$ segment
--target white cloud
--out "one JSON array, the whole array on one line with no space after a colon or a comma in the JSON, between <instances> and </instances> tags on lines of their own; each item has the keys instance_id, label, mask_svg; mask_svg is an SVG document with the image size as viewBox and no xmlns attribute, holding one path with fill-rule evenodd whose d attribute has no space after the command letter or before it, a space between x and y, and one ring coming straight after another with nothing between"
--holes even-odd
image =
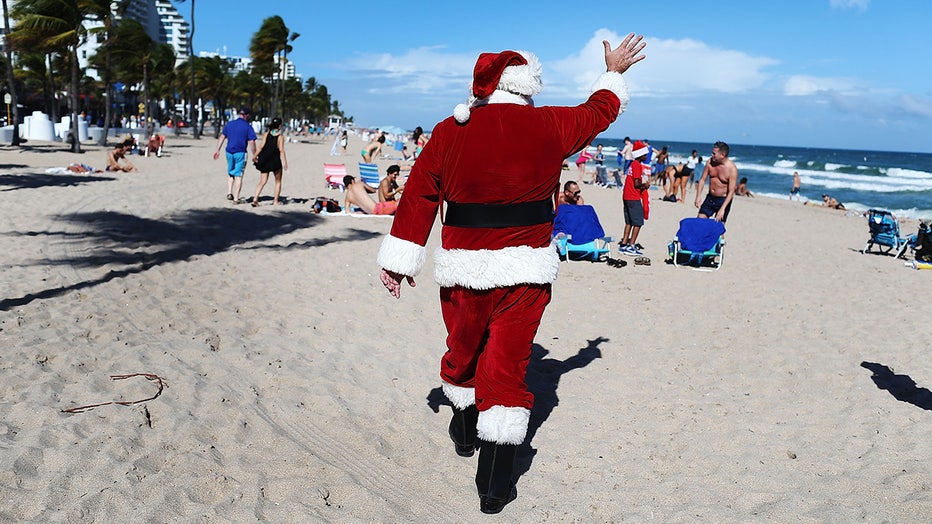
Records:
<instances>
[{"instance_id":1,"label":"white cloud","mask_svg":"<svg viewBox=\"0 0 932 524\"><path fill-rule=\"evenodd\" d=\"M866 10L869 4L869 0L830 0L830 6L834 8L856 8L862 11Z\"/></svg>"},{"instance_id":2,"label":"white cloud","mask_svg":"<svg viewBox=\"0 0 932 524\"><path fill-rule=\"evenodd\" d=\"M932 118L932 100L922 98L917 96L909 95L901 95L898 100L900 108L905 112L927 118Z\"/></svg>"},{"instance_id":3,"label":"white cloud","mask_svg":"<svg viewBox=\"0 0 932 524\"><path fill-rule=\"evenodd\" d=\"M646 38L645 60L634 65L626 76L630 90L641 95L658 95L693 92L700 90L730 93L741 92L760 87L772 77L765 69L780 62L769 57L756 57L740 51L716 48L697 40L689 39L674 40L651 38ZM545 86L548 91L555 85L566 94L580 95L588 92L589 87L604 68L604 51L602 39L618 46L624 37L606 29L600 29L578 52L554 63L548 68L545 62ZM547 82L547 69L556 70L558 78L552 83Z\"/></svg>"},{"instance_id":4,"label":"white cloud","mask_svg":"<svg viewBox=\"0 0 932 524\"><path fill-rule=\"evenodd\" d=\"M400 55L385 54L367 55L360 55L349 60L344 67L357 75L367 77L368 90L373 93L445 94L449 96L452 92L466 98L472 70L477 55L451 54L442 52L442 47L437 46L411 49Z\"/></svg>"},{"instance_id":5,"label":"white cloud","mask_svg":"<svg viewBox=\"0 0 932 524\"><path fill-rule=\"evenodd\" d=\"M783 91L786 96L809 96L830 91L841 93L857 94L856 89L855 82L849 79L837 78L818 77L803 75L793 75L785 82Z\"/></svg>"}]
</instances>

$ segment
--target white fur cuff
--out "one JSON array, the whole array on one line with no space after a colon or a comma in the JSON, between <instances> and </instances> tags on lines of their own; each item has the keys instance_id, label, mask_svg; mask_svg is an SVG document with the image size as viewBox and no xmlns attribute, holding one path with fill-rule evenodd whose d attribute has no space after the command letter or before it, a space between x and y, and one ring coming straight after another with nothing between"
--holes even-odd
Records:
<instances>
[{"instance_id":1,"label":"white fur cuff","mask_svg":"<svg viewBox=\"0 0 932 524\"><path fill-rule=\"evenodd\" d=\"M620 73L612 72L605 72L596 80L592 87L592 93L601 89L606 89L616 94L620 100L619 115L625 111L629 98L626 82Z\"/></svg>"},{"instance_id":2,"label":"white fur cuff","mask_svg":"<svg viewBox=\"0 0 932 524\"><path fill-rule=\"evenodd\" d=\"M377 263L384 269L408 276L417 276L426 261L426 247L387 234L380 247L377 258Z\"/></svg>"},{"instance_id":3,"label":"white fur cuff","mask_svg":"<svg viewBox=\"0 0 932 524\"><path fill-rule=\"evenodd\" d=\"M454 407L460 410L464 410L470 406L475 405L475 389L458 386L443 382L441 387L445 395L450 401Z\"/></svg>"},{"instance_id":4,"label":"white fur cuff","mask_svg":"<svg viewBox=\"0 0 932 524\"><path fill-rule=\"evenodd\" d=\"M478 438L484 441L493 443L518 445L522 444L526 436L529 422L530 410L519 407L493 406L487 410L480 411L477 426Z\"/></svg>"}]
</instances>

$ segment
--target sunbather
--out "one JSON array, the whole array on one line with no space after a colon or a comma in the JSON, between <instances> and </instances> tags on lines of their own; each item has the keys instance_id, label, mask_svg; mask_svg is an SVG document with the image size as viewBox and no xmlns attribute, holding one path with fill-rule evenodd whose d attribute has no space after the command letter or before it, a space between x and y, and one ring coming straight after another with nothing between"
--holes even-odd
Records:
<instances>
[{"instance_id":1,"label":"sunbather","mask_svg":"<svg viewBox=\"0 0 932 524\"><path fill-rule=\"evenodd\" d=\"M379 215L393 215L397 206L397 201L376 202L368 195L378 191L362 182L358 182L352 175L346 175L343 180L345 188L345 195L344 210L348 213L354 212L351 206L355 206L360 209L366 214Z\"/></svg>"}]
</instances>

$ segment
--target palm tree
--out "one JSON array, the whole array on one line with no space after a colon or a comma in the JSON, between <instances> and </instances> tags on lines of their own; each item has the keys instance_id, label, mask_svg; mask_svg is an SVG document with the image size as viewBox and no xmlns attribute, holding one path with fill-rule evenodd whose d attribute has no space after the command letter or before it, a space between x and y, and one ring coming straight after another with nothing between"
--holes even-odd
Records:
<instances>
[{"instance_id":1,"label":"palm tree","mask_svg":"<svg viewBox=\"0 0 932 524\"><path fill-rule=\"evenodd\" d=\"M195 30L195 0L190 0L191 7L190 12L190 28L188 42L188 53L189 59L188 63L189 83L189 116L194 130L192 136L196 139L200 139L200 132L197 124L195 121L195 99L196 93L195 84L195 65L193 49L193 41ZM186 0L176 0L182 3Z\"/></svg>"},{"instance_id":2,"label":"palm tree","mask_svg":"<svg viewBox=\"0 0 932 524\"><path fill-rule=\"evenodd\" d=\"M147 126L150 119L151 84L153 76L170 74L174 66L175 58L174 50L170 45L153 41L148 35L138 21L130 19L123 19L115 29L110 50L112 56L119 64L116 69L119 73L122 81L126 83L141 83L143 88L144 113L144 121Z\"/></svg>"},{"instance_id":3,"label":"palm tree","mask_svg":"<svg viewBox=\"0 0 932 524\"><path fill-rule=\"evenodd\" d=\"M12 124L13 128L11 146L20 146L19 125L18 95L16 89L11 47L9 42L4 42L4 46L6 58L7 81L11 97L12 111L12 121L7 124ZM2 7L3 11L5 35L10 35L9 13L7 0L2 0Z\"/></svg>"},{"instance_id":4,"label":"palm tree","mask_svg":"<svg viewBox=\"0 0 932 524\"><path fill-rule=\"evenodd\" d=\"M73 153L81 153L79 137L78 112L79 100L79 78L78 47L86 40L87 32L83 23L91 12L88 1L82 0L18 0L12 11L17 23L16 27L7 37L18 48L36 47L61 50L67 54L70 70L71 123L73 140L71 144Z\"/></svg>"},{"instance_id":5,"label":"palm tree","mask_svg":"<svg viewBox=\"0 0 932 524\"><path fill-rule=\"evenodd\" d=\"M104 42L101 47L104 52L103 64L99 69L103 72L104 94L104 127L100 142L101 146L106 146L110 126L113 115L112 111L114 96L114 92L112 84L112 76L113 66L111 50L111 43L114 36L114 32L116 17L121 15L125 12L130 0L122 0L118 2L112 2L108 0L89 0L89 7L92 14L103 23L102 28L91 30L104 35Z\"/></svg>"},{"instance_id":6,"label":"palm tree","mask_svg":"<svg viewBox=\"0 0 932 524\"><path fill-rule=\"evenodd\" d=\"M263 20L259 30L253 35L250 45L250 54L253 60L253 70L262 77L269 78L274 85L272 104L269 112L276 113L278 109L278 89L282 66L280 53L286 49L291 50L291 46L288 44L290 32L280 16L276 15ZM276 56L279 60L276 65Z\"/></svg>"}]
</instances>

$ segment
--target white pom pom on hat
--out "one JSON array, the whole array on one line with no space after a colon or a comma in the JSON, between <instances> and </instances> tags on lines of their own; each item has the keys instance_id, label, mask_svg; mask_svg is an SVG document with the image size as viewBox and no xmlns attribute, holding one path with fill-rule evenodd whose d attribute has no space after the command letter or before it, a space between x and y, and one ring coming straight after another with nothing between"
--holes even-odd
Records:
<instances>
[{"instance_id":1,"label":"white pom pom on hat","mask_svg":"<svg viewBox=\"0 0 932 524\"><path fill-rule=\"evenodd\" d=\"M505 51L498 53L481 53L475 65L470 99L468 103L457 105L454 110L454 118L462 124L469 120L471 108L476 106L479 101L488 98L497 90L501 90L518 95L528 97L538 94L542 88L540 63L536 56L526 51Z\"/></svg>"}]
</instances>

